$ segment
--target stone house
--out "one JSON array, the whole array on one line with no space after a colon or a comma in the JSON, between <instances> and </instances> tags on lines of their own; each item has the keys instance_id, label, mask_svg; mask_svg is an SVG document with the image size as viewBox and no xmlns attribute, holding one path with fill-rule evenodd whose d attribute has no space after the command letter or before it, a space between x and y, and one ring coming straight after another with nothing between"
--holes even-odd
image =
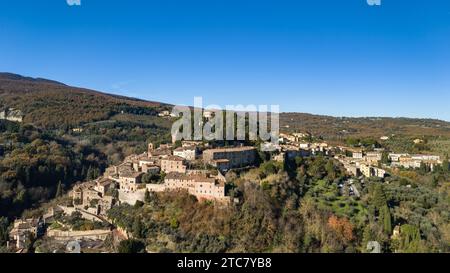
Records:
<instances>
[{"instance_id":1,"label":"stone house","mask_svg":"<svg viewBox=\"0 0 450 273\"><path fill-rule=\"evenodd\" d=\"M185 159L181 157L177 156L169 156L169 157L161 159L161 170L166 173L176 172L179 173L185 173L186 171Z\"/></svg>"},{"instance_id":2,"label":"stone house","mask_svg":"<svg viewBox=\"0 0 450 273\"><path fill-rule=\"evenodd\" d=\"M228 160L227 165L228 169L246 167L254 164L256 160L256 148L247 146L248 147L238 147L228 148L210 149L203 151L203 162L213 165L220 163L226 165L224 160Z\"/></svg>"}]
</instances>

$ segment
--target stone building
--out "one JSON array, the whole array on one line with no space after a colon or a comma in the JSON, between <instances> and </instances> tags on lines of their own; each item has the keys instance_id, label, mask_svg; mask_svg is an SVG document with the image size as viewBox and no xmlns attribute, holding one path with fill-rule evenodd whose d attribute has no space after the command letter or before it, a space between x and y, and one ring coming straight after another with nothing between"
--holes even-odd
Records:
<instances>
[{"instance_id":1,"label":"stone building","mask_svg":"<svg viewBox=\"0 0 450 273\"><path fill-rule=\"evenodd\" d=\"M215 177L211 177L206 175L189 175L177 173L170 173L165 177L165 181L164 185L166 190L187 190L189 194L196 196L198 199L213 200L226 200L225 191L225 184L223 180Z\"/></svg>"},{"instance_id":2,"label":"stone building","mask_svg":"<svg viewBox=\"0 0 450 273\"><path fill-rule=\"evenodd\" d=\"M24 220L20 219L14 221L13 228L9 233L10 241L12 241L17 249L22 249L26 247L26 243L30 235L32 235L35 237L39 237L43 235L45 231L45 224L42 218L37 219L28 219Z\"/></svg>"},{"instance_id":3,"label":"stone building","mask_svg":"<svg viewBox=\"0 0 450 273\"><path fill-rule=\"evenodd\" d=\"M181 157L177 156L169 156L169 157L162 159L161 160L161 170L166 173L176 172L180 173L184 173L186 172L185 159Z\"/></svg>"},{"instance_id":4,"label":"stone building","mask_svg":"<svg viewBox=\"0 0 450 273\"><path fill-rule=\"evenodd\" d=\"M254 164L256 160L256 148L252 147L235 147L233 148L228 148L210 149L203 151L203 160L204 162L218 167L219 169L224 170L235 168L246 167Z\"/></svg>"},{"instance_id":5,"label":"stone building","mask_svg":"<svg viewBox=\"0 0 450 273\"><path fill-rule=\"evenodd\" d=\"M132 192L137 190L141 181L143 174L142 172L128 171L130 172L124 172L120 173L118 181L120 186L120 190L126 191L130 191Z\"/></svg>"}]
</instances>

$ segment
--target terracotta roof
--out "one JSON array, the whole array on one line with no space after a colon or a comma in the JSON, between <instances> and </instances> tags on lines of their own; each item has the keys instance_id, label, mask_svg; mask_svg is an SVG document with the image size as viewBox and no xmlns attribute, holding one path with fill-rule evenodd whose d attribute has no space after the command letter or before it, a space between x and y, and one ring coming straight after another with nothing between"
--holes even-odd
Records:
<instances>
[{"instance_id":1,"label":"terracotta roof","mask_svg":"<svg viewBox=\"0 0 450 273\"><path fill-rule=\"evenodd\" d=\"M196 174L194 175L188 175L180 173L173 173L173 172L166 175L165 179L172 179L190 181L194 182L214 183L217 181L215 180L217 179L208 177L205 175Z\"/></svg>"},{"instance_id":2,"label":"terracotta roof","mask_svg":"<svg viewBox=\"0 0 450 273\"><path fill-rule=\"evenodd\" d=\"M251 146L245 146L241 147L235 147L225 148L209 149L204 151L204 153L207 152L238 152L247 151L256 150L256 148Z\"/></svg>"},{"instance_id":3,"label":"terracotta roof","mask_svg":"<svg viewBox=\"0 0 450 273\"><path fill-rule=\"evenodd\" d=\"M184 161L184 158L177 156L170 156L168 157L161 160L164 161L162 160L170 161Z\"/></svg>"},{"instance_id":4,"label":"terracotta roof","mask_svg":"<svg viewBox=\"0 0 450 273\"><path fill-rule=\"evenodd\" d=\"M138 172L122 172L120 175L120 177L132 178L136 178L142 175L142 173Z\"/></svg>"}]
</instances>

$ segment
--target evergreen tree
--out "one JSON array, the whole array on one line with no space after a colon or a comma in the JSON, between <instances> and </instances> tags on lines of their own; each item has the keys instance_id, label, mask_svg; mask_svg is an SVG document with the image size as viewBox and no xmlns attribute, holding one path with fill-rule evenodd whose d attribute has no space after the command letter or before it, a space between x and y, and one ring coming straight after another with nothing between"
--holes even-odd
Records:
<instances>
[{"instance_id":1,"label":"evergreen tree","mask_svg":"<svg viewBox=\"0 0 450 273\"><path fill-rule=\"evenodd\" d=\"M137 216L135 219L132 227L133 233L134 238L138 238L136 239L142 238L143 232L144 227L143 226L141 221Z\"/></svg>"},{"instance_id":2,"label":"evergreen tree","mask_svg":"<svg viewBox=\"0 0 450 273\"><path fill-rule=\"evenodd\" d=\"M384 190L383 186L380 184L378 184L374 186L372 196L373 204L378 212L379 211L387 204L387 199Z\"/></svg>"},{"instance_id":3,"label":"evergreen tree","mask_svg":"<svg viewBox=\"0 0 450 273\"><path fill-rule=\"evenodd\" d=\"M61 181L59 181L57 187L56 191L55 198L59 198L59 197L63 196L63 190Z\"/></svg>"},{"instance_id":4,"label":"evergreen tree","mask_svg":"<svg viewBox=\"0 0 450 273\"><path fill-rule=\"evenodd\" d=\"M386 204L382 209L380 214L383 220L383 228L384 232L388 235L392 234L392 221L390 211L388 206Z\"/></svg>"},{"instance_id":5,"label":"evergreen tree","mask_svg":"<svg viewBox=\"0 0 450 273\"><path fill-rule=\"evenodd\" d=\"M387 152L383 152L382 155L381 163L386 164L390 164L391 162L391 160L389 158L389 153Z\"/></svg>"},{"instance_id":6,"label":"evergreen tree","mask_svg":"<svg viewBox=\"0 0 450 273\"><path fill-rule=\"evenodd\" d=\"M447 154L443 162L443 168L444 172L450 172L450 166L449 157Z\"/></svg>"},{"instance_id":7,"label":"evergreen tree","mask_svg":"<svg viewBox=\"0 0 450 273\"><path fill-rule=\"evenodd\" d=\"M90 166L87 172L87 179L89 180L93 180L99 177L100 173L100 170L98 168Z\"/></svg>"},{"instance_id":8,"label":"evergreen tree","mask_svg":"<svg viewBox=\"0 0 450 273\"><path fill-rule=\"evenodd\" d=\"M141 253L145 252L145 246L141 241L137 240L131 240L124 240L119 243L118 252L121 253L129 253L127 254L136 253Z\"/></svg>"},{"instance_id":9,"label":"evergreen tree","mask_svg":"<svg viewBox=\"0 0 450 273\"><path fill-rule=\"evenodd\" d=\"M8 224L9 226L8 219L5 217L0 217L0 246L1 246L5 245L9 238L8 229Z\"/></svg>"},{"instance_id":10,"label":"evergreen tree","mask_svg":"<svg viewBox=\"0 0 450 273\"><path fill-rule=\"evenodd\" d=\"M399 251L405 253L416 253L421 251L421 240L420 231L417 227L407 224L408 225L403 225L401 228L401 232L400 247Z\"/></svg>"},{"instance_id":11,"label":"evergreen tree","mask_svg":"<svg viewBox=\"0 0 450 273\"><path fill-rule=\"evenodd\" d=\"M149 191L147 190L146 189L145 194L144 200L146 204L149 204L151 201L151 196Z\"/></svg>"}]
</instances>

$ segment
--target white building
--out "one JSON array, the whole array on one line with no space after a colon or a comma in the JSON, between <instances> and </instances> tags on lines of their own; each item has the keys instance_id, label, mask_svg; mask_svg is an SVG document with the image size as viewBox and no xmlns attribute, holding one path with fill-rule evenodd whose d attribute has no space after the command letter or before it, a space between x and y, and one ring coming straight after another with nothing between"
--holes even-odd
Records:
<instances>
[{"instance_id":1,"label":"white building","mask_svg":"<svg viewBox=\"0 0 450 273\"><path fill-rule=\"evenodd\" d=\"M180 147L176 149L173 151L173 155L176 156L183 158L187 160L196 160L198 156L198 151L197 147L191 146L187 146L189 147Z\"/></svg>"}]
</instances>

